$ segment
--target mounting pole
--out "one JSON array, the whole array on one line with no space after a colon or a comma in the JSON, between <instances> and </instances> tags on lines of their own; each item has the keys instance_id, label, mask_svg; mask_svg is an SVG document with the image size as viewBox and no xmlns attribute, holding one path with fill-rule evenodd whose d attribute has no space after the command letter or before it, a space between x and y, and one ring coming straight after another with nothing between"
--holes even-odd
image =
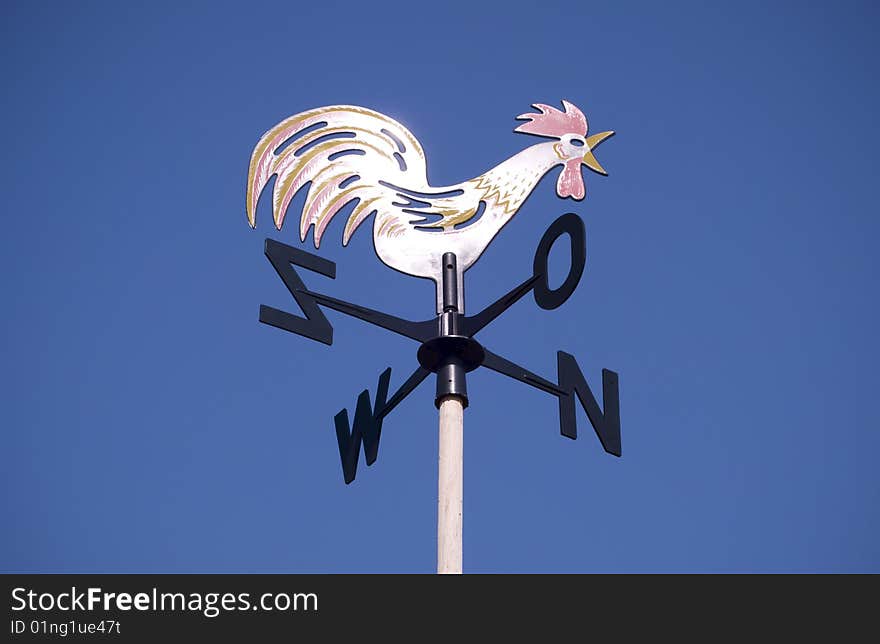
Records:
<instances>
[{"instance_id":1,"label":"mounting pole","mask_svg":"<svg viewBox=\"0 0 880 644\"><path fill-rule=\"evenodd\" d=\"M438 574L462 574L462 521L463 499L463 406L461 398L454 396L446 396L441 400L439 412L439 456L438 479L438 543L437 570Z\"/></svg>"},{"instance_id":2,"label":"mounting pole","mask_svg":"<svg viewBox=\"0 0 880 644\"><path fill-rule=\"evenodd\" d=\"M438 513L438 545L437 574L462 574L463 477L463 411L467 404L467 397L464 366L455 356L446 355L437 369L437 396L435 401L439 409ZM440 317L440 337L458 336L458 296L457 261L454 253L444 253L443 258L443 311Z\"/></svg>"},{"instance_id":3,"label":"mounting pole","mask_svg":"<svg viewBox=\"0 0 880 644\"><path fill-rule=\"evenodd\" d=\"M442 285L442 311L439 316L438 335L422 343L418 351L418 359L422 368L437 375L435 404L439 410L438 518L438 545L437 570L439 574L460 574L462 570L463 449L463 411L468 405L466 373L478 368L485 360L485 350L476 340L460 333L459 288L460 284L455 253L448 252L443 255Z\"/></svg>"}]
</instances>

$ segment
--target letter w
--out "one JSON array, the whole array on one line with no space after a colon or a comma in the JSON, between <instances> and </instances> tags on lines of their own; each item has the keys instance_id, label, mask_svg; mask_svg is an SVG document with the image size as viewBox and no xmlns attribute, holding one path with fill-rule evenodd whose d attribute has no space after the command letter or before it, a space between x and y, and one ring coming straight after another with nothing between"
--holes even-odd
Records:
<instances>
[{"instance_id":1,"label":"letter w","mask_svg":"<svg viewBox=\"0 0 880 644\"><path fill-rule=\"evenodd\" d=\"M387 368L379 377L375 405L371 407L369 391L365 389L358 397L355 412L354 423L350 424L347 410L343 409L334 418L337 439L345 483L350 484L355 478L360 451L362 442L364 447L365 462L370 467L377 459L382 422L380 414L385 406L390 381L391 369Z\"/></svg>"}]
</instances>

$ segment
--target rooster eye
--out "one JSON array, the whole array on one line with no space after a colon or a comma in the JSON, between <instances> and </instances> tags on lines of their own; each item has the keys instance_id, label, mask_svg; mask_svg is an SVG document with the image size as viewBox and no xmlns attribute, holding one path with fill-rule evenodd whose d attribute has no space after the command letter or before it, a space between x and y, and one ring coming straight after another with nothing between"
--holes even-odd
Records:
<instances>
[{"instance_id":1,"label":"rooster eye","mask_svg":"<svg viewBox=\"0 0 880 644\"><path fill-rule=\"evenodd\" d=\"M577 147L581 147L585 145L584 141L580 139L573 139L569 142L574 146Z\"/></svg>"}]
</instances>

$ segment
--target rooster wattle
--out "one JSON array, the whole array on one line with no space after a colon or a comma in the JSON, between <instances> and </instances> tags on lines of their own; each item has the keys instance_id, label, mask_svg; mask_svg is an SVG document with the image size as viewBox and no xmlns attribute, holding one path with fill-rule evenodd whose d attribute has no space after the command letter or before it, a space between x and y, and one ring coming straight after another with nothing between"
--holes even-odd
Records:
<instances>
[{"instance_id":1,"label":"rooster wattle","mask_svg":"<svg viewBox=\"0 0 880 644\"><path fill-rule=\"evenodd\" d=\"M555 166L564 166L556 185L558 197L580 200L585 194L581 164L600 174L607 174L591 151L612 134L611 130L589 136L587 119L575 105L563 100L564 112L545 104L532 105L540 112L520 115L516 119L528 121L513 130L551 139L531 146L476 178L448 187L429 186L424 151L414 136L400 123L378 112L355 106L333 106L314 109L289 117L264 134L253 151L248 176L246 207L249 224L254 228L257 200L272 176L277 176L272 196L275 225L280 230L294 194L310 182L300 221L300 237L303 242L312 226L316 249L331 219L346 206L356 201L344 227L343 246L361 223L374 213L373 237L376 254L388 266L404 273L433 280L438 284L437 308L442 311L441 278L443 253L456 253L460 295L463 291L462 277L505 224L513 217L540 179ZM459 299L459 312L464 313L463 299Z\"/></svg>"}]
</instances>

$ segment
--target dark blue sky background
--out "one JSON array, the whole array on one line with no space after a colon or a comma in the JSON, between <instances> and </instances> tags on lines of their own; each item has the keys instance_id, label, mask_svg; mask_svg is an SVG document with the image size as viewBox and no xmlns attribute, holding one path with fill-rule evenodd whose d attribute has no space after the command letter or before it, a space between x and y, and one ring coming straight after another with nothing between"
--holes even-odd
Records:
<instances>
[{"instance_id":1,"label":"dark blue sky background","mask_svg":"<svg viewBox=\"0 0 880 644\"><path fill-rule=\"evenodd\" d=\"M328 311L336 333L332 349L257 323L259 304L297 310L261 252L265 236L300 245L294 228L276 233L264 198L254 232L244 215L245 178L251 149L264 131L291 113L338 102L368 106L404 122L426 148L432 184L449 185L478 175L534 141L511 131L532 102L572 101L586 111L593 131L619 132L595 151L611 176L586 175L588 197L581 203L556 198L552 172L468 275L467 294L472 313L530 274L534 249L547 226L564 211L581 214L587 225L587 268L576 294L558 311L542 311L529 295L480 337L489 348L553 379L557 348L573 354L597 393L603 366L620 372L623 459L605 455L580 408L577 442L559 436L556 399L482 369L469 378L472 403L465 416L465 570L471 572L880 571L880 453L877 159L880 13L874 3L650 3L534 2L358 3L52 3L5 3L2 12L2 171L0 424L3 442L0 569L7 572L432 572L435 565L436 417L430 380L400 406L385 423L378 463L344 486L331 417L391 365L393 388L415 367L415 343ZM333 222L319 254L339 263L336 281L307 273L309 287L417 320L433 314L433 286L391 271L375 259L368 226L341 248L341 222ZM567 267L563 251L552 259L559 282Z\"/></svg>"}]
</instances>

